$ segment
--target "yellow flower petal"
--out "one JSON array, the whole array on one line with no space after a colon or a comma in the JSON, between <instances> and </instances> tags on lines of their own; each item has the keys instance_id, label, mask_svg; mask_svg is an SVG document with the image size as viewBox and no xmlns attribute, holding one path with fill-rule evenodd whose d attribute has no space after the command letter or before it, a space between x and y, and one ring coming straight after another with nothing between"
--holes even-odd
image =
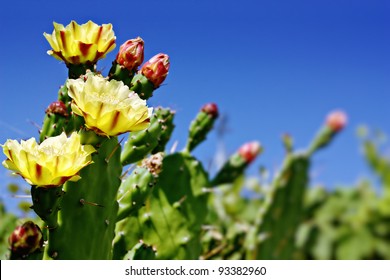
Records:
<instances>
[{"instance_id":1,"label":"yellow flower petal","mask_svg":"<svg viewBox=\"0 0 390 280\"><path fill-rule=\"evenodd\" d=\"M112 29L112 25L108 24L98 25L89 20L86 24L78 25L74 20L70 24L65 27L61 24L53 22L54 28L52 34L43 33L52 48L48 53L57 59L63 61L67 64L75 64L96 63L99 59L104 58L106 54L115 48L115 42L116 38Z\"/></svg>"},{"instance_id":2,"label":"yellow flower petal","mask_svg":"<svg viewBox=\"0 0 390 280\"><path fill-rule=\"evenodd\" d=\"M74 114L84 117L86 127L94 131L98 134L106 136L114 136L131 131L137 131L145 129L149 126L150 118L153 109L146 106L146 101L141 99L137 94L129 90L129 88L120 81L113 80L109 81L98 75L89 74L87 79L68 80L67 84L69 96L73 99L71 106Z\"/></svg>"},{"instance_id":3,"label":"yellow flower petal","mask_svg":"<svg viewBox=\"0 0 390 280\"><path fill-rule=\"evenodd\" d=\"M91 154L96 150L90 145L80 145L80 135L73 133L68 139L63 132L61 135L44 140L39 146L34 138L24 141L18 142L14 140L7 140L3 146L3 151L7 158L3 163L5 167L22 176L28 182L33 185L45 187L55 187L63 184L68 180L79 180L78 172L84 167L92 163Z\"/></svg>"}]
</instances>

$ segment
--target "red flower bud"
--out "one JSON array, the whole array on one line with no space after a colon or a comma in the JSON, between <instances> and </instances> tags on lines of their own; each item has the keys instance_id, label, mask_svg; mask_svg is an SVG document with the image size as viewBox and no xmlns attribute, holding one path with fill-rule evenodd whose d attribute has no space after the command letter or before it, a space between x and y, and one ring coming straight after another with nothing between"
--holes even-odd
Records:
<instances>
[{"instance_id":1,"label":"red flower bud","mask_svg":"<svg viewBox=\"0 0 390 280\"><path fill-rule=\"evenodd\" d=\"M156 88L160 86L165 79L168 73L170 65L169 58L169 56L165 54L160 53L151 58L151 59L142 66L141 71L141 72Z\"/></svg>"},{"instance_id":2,"label":"red flower bud","mask_svg":"<svg viewBox=\"0 0 390 280\"><path fill-rule=\"evenodd\" d=\"M202 111L212 116L214 119L217 118L219 114L217 105L214 103L209 103L207 104L206 104L202 107L201 111Z\"/></svg>"},{"instance_id":3,"label":"red flower bud","mask_svg":"<svg viewBox=\"0 0 390 280\"><path fill-rule=\"evenodd\" d=\"M66 106L62 101L55 101L50 104L45 111L46 114L58 114L66 117L68 114Z\"/></svg>"},{"instance_id":4,"label":"red flower bud","mask_svg":"<svg viewBox=\"0 0 390 280\"><path fill-rule=\"evenodd\" d=\"M347 115L342 111L334 111L329 114L326 120L326 124L332 131L337 132L343 129L345 126L347 122Z\"/></svg>"},{"instance_id":5,"label":"red flower bud","mask_svg":"<svg viewBox=\"0 0 390 280\"><path fill-rule=\"evenodd\" d=\"M32 253L43 246L43 238L42 233L39 227L31 221L27 221L22 225L17 227L12 233L9 238L9 243L11 247L11 251L19 255L26 255Z\"/></svg>"},{"instance_id":6,"label":"red flower bud","mask_svg":"<svg viewBox=\"0 0 390 280\"><path fill-rule=\"evenodd\" d=\"M120 49L117 55L116 60L117 63L131 71L135 69L142 64L142 63L144 59L144 41L139 37L135 38L137 39L132 39L127 41L123 44L120 47Z\"/></svg>"},{"instance_id":7,"label":"red flower bud","mask_svg":"<svg viewBox=\"0 0 390 280\"><path fill-rule=\"evenodd\" d=\"M244 158L247 163L249 163L253 161L261 151L262 149L260 143L256 141L252 142L247 143L240 147L239 151L238 149L238 154Z\"/></svg>"}]
</instances>

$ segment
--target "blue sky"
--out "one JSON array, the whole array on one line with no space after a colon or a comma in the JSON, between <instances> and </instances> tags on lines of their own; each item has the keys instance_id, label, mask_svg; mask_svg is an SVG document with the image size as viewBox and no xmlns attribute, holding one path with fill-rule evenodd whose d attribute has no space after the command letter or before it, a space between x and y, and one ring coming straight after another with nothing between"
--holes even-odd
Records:
<instances>
[{"instance_id":1,"label":"blue sky","mask_svg":"<svg viewBox=\"0 0 390 280\"><path fill-rule=\"evenodd\" d=\"M1 24L0 65L0 144L9 138L18 139L38 136L37 130L30 122L41 124L46 106L56 99L57 89L65 81L67 70L63 64L46 54L50 47L43 36L43 32L51 33L53 20L66 25L72 20L83 23L91 19L97 23L112 23L117 37L117 48L97 65L106 74L120 45L128 39L140 36L145 40L145 60L160 52L170 54L171 69L163 87L156 91L149 104L153 106L169 106L177 111L174 139L179 141L179 148L184 146L189 124L201 106L209 101L217 103L222 113L228 115L229 132L224 139L227 152L232 154L244 141L259 140L266 149L251 169L253 174L261 164L273 170L281 164L283 153L280 137L286 131L294 136L297 147L305 148L319 128L328 112L334 109L344 109L349 115L348 128L339 135L332 146L316 155L313 160L313 183L326 183L330 188L340 184L351 184L369 173L362 158L356 133L357 125L366 124L390 134L389 110L390 98L390 5L388 1L332 1L243 0L239 1L182 1L178 0L166 1L97 1L36 1L5 1L0 11ZM198 147L195 154L207 164L216 150L216 134L212 133L207 142ZM0 192L5 190L6 172L4 168L0 173Z\"/></svg>"}]
</instances>

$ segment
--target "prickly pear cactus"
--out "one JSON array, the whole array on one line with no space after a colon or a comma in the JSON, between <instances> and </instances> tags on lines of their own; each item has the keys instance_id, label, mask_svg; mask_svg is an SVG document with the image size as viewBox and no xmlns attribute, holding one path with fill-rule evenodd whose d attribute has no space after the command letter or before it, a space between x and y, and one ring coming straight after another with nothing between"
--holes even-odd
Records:
<instances>
[{"instance_id":1,"label":"prickly pear cactus","mask_svg":"<svg viewBox=\"0 0 390 280\"><path fill-rule=\"evenodd\" d=\"M146 244L153 247L156 252L156 258L161 259L198 259L201 249L200 240L201 226L205 218L207 211L207 195L208 178L207 174L204 170L201 163L188 154L180 153L176 153L165 157L162 163L162 170L158 177L157 182L143 206L139 209L133 208L133 215L125 221L118 223L118 232L124 232L121 237L126 239L129 250L141 240ZM149 180L139 180L138 186L143 182L148 185L144 187L148 188Z\"/></svg>"},{"instance_id":2,"label":"prickly pear cactus","mask_svg":"<svg viewBox=\"0 0 390 280\"><path fill-rule=\"evenodd\" d=\"M63 62L68 69L68 77L60 89L57 100L51 103L46 110L38 142L33 138L24 141L8 140L2 147L6 158L3 165L25 179L31 186L32 208L41 220L42 227L30 221L16 228L9 239L12 259L19 259L198 259L219 258L252 258L293 258L293 238L301 218L303 195L308 182L309 160L312 153L328 144L345 123L345 116L340 112L329 117L325 127L304 155L289 154L282 170L264 199L259 203L239 197L241 188L235 185L229 195L225 190L229 184L237 184L237 178L243 178L246 169L262 151L260 143L255 141L244 144L211 179L202 164L191 152L206 139L219 115L217 104L211 103L204 105L190 124L187 142L181 152L167 153L165 148L173 133L175 112L168 108L148 108L147 102L166 79L170 66L169 56L160 52L144 63L144 42L140 37L126 41L120 48L107 77L97 70L97 62L116 47L116 38L111 24L98 25L90 21L81 25L73 21L67 26L55 23L52 34L43 33L52 48L48 54ZM129 137L124 142L120 141L127 132ZM216 243L214 236L226 236L225 240L219 237ZM222 226L221 233L215 229ZM224 194L218 198L221 189ZM217 221L221 216L224 222Z\"/></svg>"},{"instance_id":3,"label":"prickly pear cactus","mask_svg":"<svg viewBox=\"0 0 390 280\"><path fill-rule=\"evenodd\" d=\"M303 218L303 206L305 191L308 186L309 181L308 177L310 164L310 156L315 152L322 148L327 146L339 131L345 126L346 120L346 116L341 112L336 111L331 113L327 118L325 124L312 142L307 152L300 154L291 152L291 145L286 145L287 155L282 168L278 175L274 180L255 221L255 225L248 233L246 238L247 256L248 259L294 259L294 252L296 248L295 242L295 238L298 227Z\"/></svg>"},{"instance_id":4,"label":"prickly pear cactus","mask_svg":"<svg viewBox=\"0 0 390 280\"><path fill-rule=\"evenodd\" d=\"M295 235L297 228L301 221L303 206L303 201L305 190L308 184L309 159L304 155L294 155L287 158L279 175L273 183L259 214L254 231L249 233L247 239L248 259L292 259L294 251Z\"/></svg>"},{"instance_id":5,"label":"prickly pear cactus","mask_svg":"<svg viewBox=\"0 0 390 280\"><path fill-rule=\"evenodd\" d=\"M83 179L78 182L69 182L64 185L64 194L59 213L58 226L49 232L49 244L47 252L48 256L55 259L111 259L111 244L114 237L114 232L118 206L116 199L117 192L120 184L120 179L122 168L120 164L120 148L116 138L112 138L104 141L99 149L99 153L93 156L93 164L83 169L80 175Z\"/></svg>"}]
</instances>

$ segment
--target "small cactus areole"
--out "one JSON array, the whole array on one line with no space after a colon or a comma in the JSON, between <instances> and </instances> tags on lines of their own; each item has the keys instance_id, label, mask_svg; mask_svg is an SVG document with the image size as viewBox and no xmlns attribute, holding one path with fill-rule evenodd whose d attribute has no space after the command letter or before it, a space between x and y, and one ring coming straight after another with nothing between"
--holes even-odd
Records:
<instances>
[{"instance_id":1,"label":"small cactus areole","mask_svg":"<svg viewBox=\"0 0 390 280\"><path fill-rule=\"evenodd\" d=\"M328 115L326 120L326 124L332 131L337 132L341 131L345 126L347 123L347 115L342 111L333 111Z\"/></svg>"}]
</instances>

